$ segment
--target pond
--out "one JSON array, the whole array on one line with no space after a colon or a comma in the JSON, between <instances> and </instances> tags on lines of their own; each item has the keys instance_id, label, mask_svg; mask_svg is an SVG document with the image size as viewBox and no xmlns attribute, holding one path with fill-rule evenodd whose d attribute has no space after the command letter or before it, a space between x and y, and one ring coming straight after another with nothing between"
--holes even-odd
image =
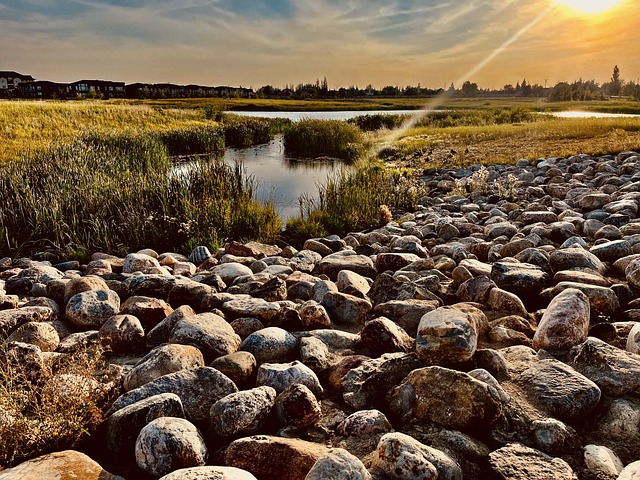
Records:
<instances>
[{"instance_id":1,"label":"pond","mask_svg":"<svg viewBox=\"0 0 640 480\"><path fill-rule=\"evenodd\" d=\"M299 197L306 193L314 197L317 195L317 184L325 182L327 178L343 168L348 168L342 161L328 159L317 159L313 160L296 158L285 154L282 134L278 135L269 143L247 148L227 148L224 155L224 163L233 166L237 162L241 162L247 175L255 177L259 185L257 199L261 201L272 201L278 213L284 222L289 219L299 215ZM192 162L175 165L174 170L178 175L192 167Z\"/></svg>"}]
</instances>

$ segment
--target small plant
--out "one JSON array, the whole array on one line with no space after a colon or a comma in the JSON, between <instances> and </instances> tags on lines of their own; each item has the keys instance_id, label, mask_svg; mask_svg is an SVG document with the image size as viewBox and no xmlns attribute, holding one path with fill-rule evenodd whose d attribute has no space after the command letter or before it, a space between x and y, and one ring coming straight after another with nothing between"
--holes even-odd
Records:
<instances>
[{"instance_id":1,"label":"small plant","mask_svg":"<svg viewBox=\"0 0 640 480\"><path fill-rule=\"evenodd\" d=\"M506 199L513 201L517 199L517 194L516 187L517 177L513 174L509 173L506 177L501 178L496 181L496 185L498 194L501 198Z\"/></svg>"},{"instance_id":2,"label":"small plant","mask_svg":"<svg viewBox=\"0 0 640 480\"><path fill-rule=\"evenodd\" d=\"M298 156L314 158L325 156L338 158L350 162L357 160L364 153L364 137L361 130L355 125L340 120L303 120L292 125L284 134L284 143L286 152Z\"/></svg>"},{"instance_id":3,"label":"small plant","mask_svg":"<svg viewBox=\"0 0 640 480\"><path fill-rule=\"evenodd\" d=\"M392 221L393 217L392 213L388 206L386 205L381 205L379 209L380 223L381 227L387 224Z\"/></svg>"},{"instance_id":4,"label":"small plant","mask_svg":"<svg viewBox=\"0 0 640 480\"><path fill-rule=\"evenodd\" d=\"M87 350L59 359L55 362L43 360L41 354L34 352L18 354L5 344L0 350L0 466L10 466L46 453L77 447L85 439L100 425L114 390L98 380L97 373L103 367L102 356L99 350Z\"/></svg>"},{"instance_id":5,"label":"small plant","mask_svg":"<svg viewBox=\"0 0 640 480\"><path fill-rule=\"evenodd\" d=\"M467 193L468 178L461 178L454 181L454 185L452 189L448 195L451 196L465 196Z\"/></svg>"},{"instance_id":6,"label":"small plant","mask_svg":"<svg viewBox=\"0 0 640 480\"><path fill-rule=\"evenodd\" d=\"M471 192L478 192L484 194L488 192L489 179L490 173L488 169L484 166L481 166L480 169L473 173L468 179L468 184L470 188Z\"/></svg>"}]
</instances>

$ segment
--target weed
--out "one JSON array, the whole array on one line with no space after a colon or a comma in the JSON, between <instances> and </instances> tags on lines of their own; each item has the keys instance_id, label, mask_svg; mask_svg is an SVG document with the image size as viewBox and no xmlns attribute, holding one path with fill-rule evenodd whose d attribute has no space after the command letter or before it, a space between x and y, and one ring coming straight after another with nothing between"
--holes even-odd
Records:
<instances>
[{"instance_id":1,"label":"weed","mask_svg":"<svg viewBox=\"0 0 640 480\"><path fill-rule=\"evenodd\" d=\"M360 129L355 125L336 120L303 120L292 125L284 134L284 145L287 153L303 157L312 157L329 156L352 162L358 159L364 153L364 138Z\"/></svg>"}]
</instances>

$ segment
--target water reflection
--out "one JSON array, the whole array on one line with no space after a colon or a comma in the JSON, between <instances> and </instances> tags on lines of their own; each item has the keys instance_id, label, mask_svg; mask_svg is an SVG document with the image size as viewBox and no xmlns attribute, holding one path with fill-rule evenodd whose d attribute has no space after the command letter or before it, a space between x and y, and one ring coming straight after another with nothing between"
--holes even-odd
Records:
<instances>
[{"instance_id":1,"label":"water reflection","mask_svg":"<svg viewBox=\"0 0 640 480\"><path fill-rule=\"evenodd\" d=\"M306 193L316 196L318 183L324 183L327 178L342 168L348 168L344 163L333 159L323 159L311 160L285 155L283 141L283 137L279 135L269 143L249 148L227 148L222 159L225 164L233 166L238 162L242 164L247 176L253 176L258 182L257 198L261 201L272 201L275 205L278 213L284 221L299 214L299 197ZM191 169L196 168L197 160L177 164L173 169L173 175L186 176Z\"/></svg>"}]
</instances>

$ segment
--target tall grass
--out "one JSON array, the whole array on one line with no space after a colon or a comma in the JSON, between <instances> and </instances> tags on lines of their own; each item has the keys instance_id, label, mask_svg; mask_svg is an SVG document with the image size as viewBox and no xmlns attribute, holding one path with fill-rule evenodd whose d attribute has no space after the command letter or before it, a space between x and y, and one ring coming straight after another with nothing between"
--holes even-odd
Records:
<instances>
[{"instance_id":1,"label":"tall grass","mask_svg":"<svg viewBox=\"0 0 640 480\"><path fill-rule=\"evenodd\" d=\"M91 251L100 250L118 254L143 248L152 248L162 251L181 251L187 253L194 244L206 244L216 248L226 237L271 240L279 233L280 222L272 205L261 205L252 197L257 183L254 178L246 178L240 166L230 167L215 158L203 159L182 175L171 174L166 147L156 135L90 135L83 139L45 151L30 153L19 160L0 165L0 247L0 255L28 254L46 249L59 252L69 243L77 244Z\"/></svg>"},{"instance_id":2,"label":"tall grass","mask_svg":"<svg viewBox=\"0 0 640 480\"><path fill-rule=\"evenodd\" d=\"M294 123L284 134L284 142L285 150L288 154L311 158L323 156L333 157L352 162L359 158L364 153L364 137L361 130L355 125L337 120L314 120L308 119Z\"/></svg>"},{"instance_id":3,"label":"tall grass","mask_svg":"<svg viewBox=\"0 0 640 480\"><path fill-rule=\"evenodd\" d=\"M317 197L310 194L300 198L300 216L289 221L284 236L295 244L299 244L308 238L324 236L328 233L343 235L349 232L361 230L378 226L380 219L380 207L383 205L404 211L412 211L419 199L427 193L423 184L415 179L405 170L386 170L381 164L364 160L354 169L341 171L329 178L319 188Z\"/></svg>"}]
</instances>

